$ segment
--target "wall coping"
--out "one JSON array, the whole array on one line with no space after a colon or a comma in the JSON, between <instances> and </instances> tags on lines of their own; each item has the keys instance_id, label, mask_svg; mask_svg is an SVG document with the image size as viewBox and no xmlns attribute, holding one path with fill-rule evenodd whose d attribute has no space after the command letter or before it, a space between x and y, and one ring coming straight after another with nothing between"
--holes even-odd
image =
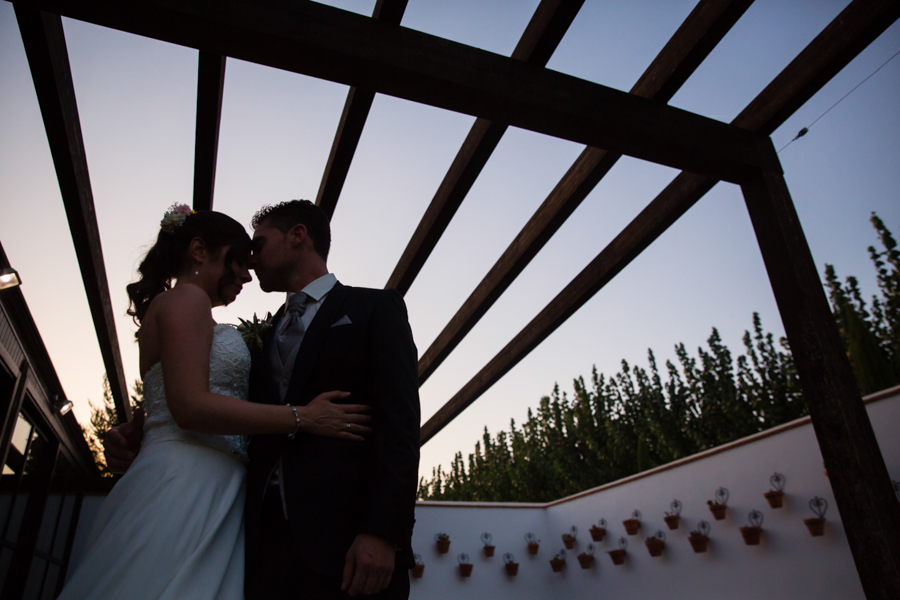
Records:
<instances>
[{"instance_id":1,"label":"wall coping","mask_svg":"<svg viewBox=\"0 0 900 600\"><path fill-rule=\"evenodd\" d=\"M487 502L427 501L417 501L416 507L449 507L460 508L545 509L591 495L644 478L721 453L800 427L812 424L809 415L739 439L654 468L565 497L545 503ZM870 404L900 394L900 385L868 395L863 398L864 404Z\"/></svg>"}]
</instances>

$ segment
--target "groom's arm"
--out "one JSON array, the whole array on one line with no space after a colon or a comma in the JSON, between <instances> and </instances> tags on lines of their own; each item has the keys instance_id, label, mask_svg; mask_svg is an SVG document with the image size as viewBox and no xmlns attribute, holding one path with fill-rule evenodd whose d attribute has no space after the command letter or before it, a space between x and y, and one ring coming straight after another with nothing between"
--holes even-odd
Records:
<instances>
[{"instance_id":1,"label":"groom's arm","mask_svg":"<svg viewBox=\"0 0 900 600\"><path fill-rule=\"evenodd\" d=\"M371 442L374 459L374 467L367 476L367 498L362 521L362 532L385 538L400 548L409 545L414 519L415 496L417 492L420 437L420 413L418 389L417 351L413 340L403 299L395 289L381 294L371 322L369 356L371 363L372 438Z\"/></svg>"}]
</instances>

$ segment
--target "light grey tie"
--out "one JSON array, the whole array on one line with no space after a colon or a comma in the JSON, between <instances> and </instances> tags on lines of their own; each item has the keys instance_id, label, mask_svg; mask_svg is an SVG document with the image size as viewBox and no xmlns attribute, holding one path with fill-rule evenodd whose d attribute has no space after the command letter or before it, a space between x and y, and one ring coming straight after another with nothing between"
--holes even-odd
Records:
<instances>
[{"instance_id":1,"label":"light grey tie","mask_svg":"<svg viewBox=\"0 0 900 600\"><path fill-rule=\"evenodd\" d=\"M293 295L289 298L285 315L281 318L276 335L276 341L278 352L283 364L287 367L287 362L291 354L298 346L305 332L305 328L302 322L302 317L306 309L306 304L308 297L305 293L300 292Z\"/></svg>"}]
</instances>

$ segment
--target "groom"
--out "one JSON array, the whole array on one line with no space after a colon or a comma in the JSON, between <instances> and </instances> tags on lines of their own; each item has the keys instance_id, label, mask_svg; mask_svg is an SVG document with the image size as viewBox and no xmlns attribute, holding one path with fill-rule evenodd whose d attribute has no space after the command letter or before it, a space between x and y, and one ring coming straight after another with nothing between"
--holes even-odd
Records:
<instances>
[{"instance_id":1,"label":"groom","mask_svg":"<svg viewBox=\"0 0 900 600\"><path fill-rule=\"evenodd\" d=\"M414 563L410 544L418 476L420 413L418 395L417 355L402 298L396 290L363 289L341 285L325 266L331 240L327 216L310 201L296 200L262 208L252 219L254 252L251 261L262 290L295 293L276 315L249 377L251 401L303 406L320 393L332 390L351 392L346 402L371 406L371 435L364 443L314 436L257 435L251 438L246 517L246 599L333 598L377 593L377 598L407 598L410 591L407 571Z\"/></svg>"}]
</instances>

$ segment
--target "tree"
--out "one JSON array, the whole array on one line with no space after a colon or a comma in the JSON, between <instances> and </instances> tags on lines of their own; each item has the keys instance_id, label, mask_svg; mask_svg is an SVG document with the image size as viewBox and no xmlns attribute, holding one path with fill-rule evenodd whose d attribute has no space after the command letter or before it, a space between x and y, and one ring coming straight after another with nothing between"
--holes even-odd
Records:
<instances>
[{"instance_id":1,"label":"tree","mask_svg":"<svg viewBox=\"0 0 900 600\"><path fill-rule=\"evenodd\" d=\"M104 373L102 388L103 401L99 406L88 400L91 410L90 423L88 427L81 426L95 461L103 476L113 476L106 464L103 454L102 440L108 431L119 424L119 421L107 377ZM135 380L130 398L131 406L133 411L144 406L143 383L139 380Z\"/></svg>"}]
</instances>

